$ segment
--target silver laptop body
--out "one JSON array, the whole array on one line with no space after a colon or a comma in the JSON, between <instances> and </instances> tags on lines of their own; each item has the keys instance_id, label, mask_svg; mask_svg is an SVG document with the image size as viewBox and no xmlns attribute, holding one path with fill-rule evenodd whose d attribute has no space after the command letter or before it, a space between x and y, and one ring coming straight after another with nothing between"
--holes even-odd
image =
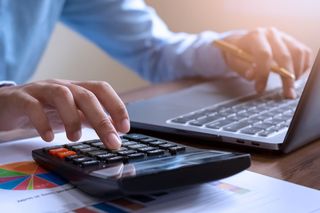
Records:
<instances>
[{"instance_id":1,"label":"silver laptop body","mask_svg":"<svg viewBox=\"0 0 320 213\"><path fill-rule=\"evenodd\" d=\"M128 109L133 129L148 130L194 137L200 139L209 140L213 142L222 142L271 150L280 150L286 153L291 151L320 137L318 111L320 108L320 75L320 56L318 55L317 59L310 73L295 83L299 96L296 100L290 100L282 98L281 82L279 76L275 74L271 74L269 79L266 94L256 96L253 83L248 82L240 78L235 77L215 80L190 87L176 92L153 98L128 104Z\"/></svg>"}]
</instances>

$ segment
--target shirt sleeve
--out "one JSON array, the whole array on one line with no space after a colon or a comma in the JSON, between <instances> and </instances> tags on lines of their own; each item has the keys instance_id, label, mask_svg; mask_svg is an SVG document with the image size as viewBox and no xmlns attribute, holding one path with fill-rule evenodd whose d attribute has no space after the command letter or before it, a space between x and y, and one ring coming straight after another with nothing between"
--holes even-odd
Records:
<instances>
[{"instance_id":1,"label":"shirt sleeve","mask_svg":"<svg viewBox=\"0 0 320 213\"><path fill-rule=\"evenodd\" d=\"M220 50L212 46L213 39L222 39L230 33L218 33L209 31L198 34L176 33L172 33L152 8L148 7L142 0L79 0L67 0L63 9L61 19L64 23L87 38L92 41L114 58L136 72L145 79L155 82L165 81L194 76L218 77L226 74L227 68Z\"/></svg>"},{"instance_id":2,"label":"shirt sleeve","mask_svg":"<svg viewBox=\"0 0 320 213\"><path fill-rule=\"evenodd\" d=\"M0 88L6 86L14 86L17 84L15 82L11 81L0 81Z\"/></svg>"}]
</instances>

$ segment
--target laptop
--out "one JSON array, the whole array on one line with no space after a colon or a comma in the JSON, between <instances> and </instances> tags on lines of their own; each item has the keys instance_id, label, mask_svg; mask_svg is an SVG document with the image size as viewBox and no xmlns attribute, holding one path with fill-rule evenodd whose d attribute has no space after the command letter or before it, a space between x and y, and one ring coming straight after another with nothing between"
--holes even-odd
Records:
<instances>
[{"instance_id":1,"label":"laptop","mask_svg":"<svg viewBox=\"0 0 320 213\"><path fill-rule=\"evenodd\" d=\"M280 77L275 74L270 74L266 92L259 96L255 92L253 83L237 77L231 77L203 83L172 93L149 99L127 104L128 111L130 116L132 128L140 130L146 130L188 136L219 143L227 143L253 147L260 149L273 150L288 153L319 138L320 134L319 128L320 122L318 115L320 108L320 53L318 53L316 60L310 73L306 74L298 81L295 84L298 95L296 99L292 100L283 98L282 93L282 86Z\"/></svg>"}]
</instances>

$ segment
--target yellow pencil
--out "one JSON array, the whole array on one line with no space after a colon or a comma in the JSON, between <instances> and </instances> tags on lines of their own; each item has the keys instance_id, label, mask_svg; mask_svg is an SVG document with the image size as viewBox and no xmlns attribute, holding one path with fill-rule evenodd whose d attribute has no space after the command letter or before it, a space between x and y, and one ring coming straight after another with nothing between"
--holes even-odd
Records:
<instances>
[{"instance_id":1,"label":"yellow pencil","mask_svg":"<svg viewBox=\"0 0 320 213\"><path fill-rule=\"evenodd\" d=\"M249 63L253 63L253 57L248 53L234 45L222 40L217 40L213 42L214 45L223 51L227 52ZM287 70L285 68L274 65L272 65L271 68L272 71L279 74L280 75L287 78L291 78L291 79L295 80L295 76Z\"/></svg>"}]
</instances>

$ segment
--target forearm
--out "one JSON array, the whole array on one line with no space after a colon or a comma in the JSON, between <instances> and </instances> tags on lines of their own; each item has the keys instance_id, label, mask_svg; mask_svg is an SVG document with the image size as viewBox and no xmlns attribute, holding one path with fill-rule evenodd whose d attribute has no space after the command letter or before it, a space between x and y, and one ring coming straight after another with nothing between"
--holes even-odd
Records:
<instances>
[{"instance_id":1,"label":"forearm","mask_svg":"<svg viewBox=\"0 0 320 213\"><path fill-rule=\"evenodd\" d=\"M216 48L212 45L212 42L217 39L222 39L234 32L219 33L211 32L204 32L199 34L172 33L170 37L159 47L155 46L149 50L142 66L141 65L142 75L154 82L158 82L178 79L188 77L198 76L207 77L220 77L228 74L229 69L226 65L220 50Z\"/></svg>"},{"instance_id":2,"label":"forearm","mask_svg":"<svg viewBox=\"0 0 320 213\"><path fill-rule=\"evenodd\" d=\"M148 7L142 0L112 1L83 1L69 1L65 6L62 16L62 21L70 27L94 42L111 56L136 72L145 79L155 82L159 82L200 75L212 77L224 75L227 69L220 51L213 47L211 44L214 39L221 39L229 33L223 33L205 32L200 34L172 33L152 8Z\"/></svg>"}]
</instances>

